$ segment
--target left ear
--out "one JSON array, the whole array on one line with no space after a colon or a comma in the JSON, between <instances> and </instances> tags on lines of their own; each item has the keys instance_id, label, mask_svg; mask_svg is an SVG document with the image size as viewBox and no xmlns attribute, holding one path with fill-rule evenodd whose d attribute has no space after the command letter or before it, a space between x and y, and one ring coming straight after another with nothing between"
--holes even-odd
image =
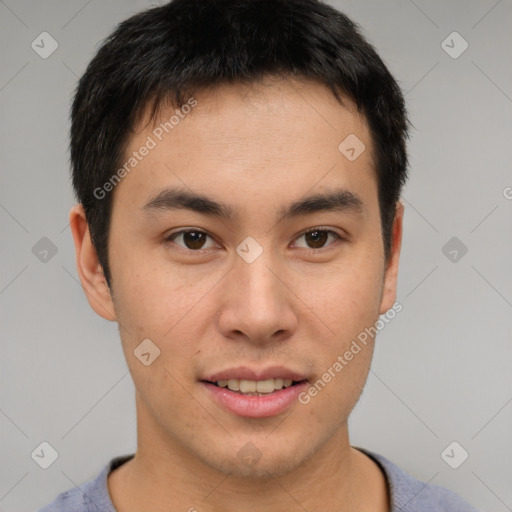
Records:
<instances>
[{"instance_id":1,"label":"left ear","mask_svg":"<svg viewBox=\"0 0 512 512\"><path fill-rule=\"evenodd\" d=\"M384 281L379 314L383 314L392 307L396 300L396 293L398 272L400 251L401 251L404 205L399 201L397 201L392 231L390 253L386 266Z\"/></svg>"}]
</instances>

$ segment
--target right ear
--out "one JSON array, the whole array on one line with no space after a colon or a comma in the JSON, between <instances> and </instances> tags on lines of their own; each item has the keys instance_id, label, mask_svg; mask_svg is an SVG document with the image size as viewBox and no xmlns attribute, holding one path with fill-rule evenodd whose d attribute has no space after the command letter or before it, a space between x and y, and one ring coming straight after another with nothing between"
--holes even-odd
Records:
<instances>
[{"instance_id":1,"label":"right ear","mask_svg":"<svg viewBox=\"0 0 512 512\"><path fill-rule=\"evenodd\" d=\"M116 321L115 311L110 290L104 276L102 267L99 261L97 253L90 236L89 228L83 206L79 203L72 207L69 217L70 225L73 236L75 247L77 269L81 283L89 303L93 310L99 315L109 321Z\"/></svg>"}]
</instances>

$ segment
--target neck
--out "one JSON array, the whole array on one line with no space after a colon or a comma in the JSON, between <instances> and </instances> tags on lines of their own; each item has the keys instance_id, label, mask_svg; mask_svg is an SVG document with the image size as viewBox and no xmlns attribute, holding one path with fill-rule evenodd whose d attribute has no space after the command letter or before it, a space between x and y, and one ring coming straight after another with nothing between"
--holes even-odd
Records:
<instances>
[{"instance_id":1,"label":"neck","mask_svg":"<svg viewBox=\"0 0 512 512\"><path fill-rule=\"evenodd\" d=\"M290 470L283 466L272 471L249 471L247 476L222 472L206 463L167 436L149 420L143 421L138 415L138 447L134 458L112 472L108 479L108 487L117 512L130 512L138 510L151 510L155 512L194 511L209 512L280 512L284 510L324 510L346 512L364 511L385 512L389 511L389 497L384 476L376 464L365 455L350 446L346 425L334 433L323 446Z\"/></svg>"}]
</instances>

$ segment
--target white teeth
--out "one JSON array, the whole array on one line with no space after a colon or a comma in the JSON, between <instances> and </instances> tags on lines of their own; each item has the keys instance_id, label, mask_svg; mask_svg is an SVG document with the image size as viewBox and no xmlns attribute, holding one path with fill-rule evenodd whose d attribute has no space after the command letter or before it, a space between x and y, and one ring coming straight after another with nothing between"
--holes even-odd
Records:
<instances>
[{"instance_id":1,"label":"white teeth","mask_svg":"<svg viewBox=\"0 0 512 512\"><path fill-rule=\"evenodd\" d=\"M262 381L257 381L256 384L256 391L259 393L270 393L274 391L275 389L274 379L270 379Z\"/></svg>"},{"instance_id":2,"label":"white teeth","mask_svg":"<svg viewBox=\"0 0 512 512\"><path fill-rule=\"evenodd\" d=\"M241 388L238 386L240 385L240 381L237 379L229 379L227 382L227 386L230 390L237 391Z\"/></svg>"},{"instance_id":3,"label":"white teeth","mask_svg":"<svg viewBox=\"0 0 512 512\"><path fill-rule=\"evenodd\" d=\"M274 378L276 379L269 379L261 381L254 381L243 379L225 379L217 381L216 384L220 387L226 387L231 390L246 394L255 394L260 393L264 394L271 393L276 390L289 387L292 385L292 379Z\"/></svg>"},{"instance_id":4,"label":"white teeth","mask_svg":"<svg viewBox=\"0 0 512 512\"><path fill-rule=\"evenodd\" d=\"M249 393L256 392L257 382L256 384L256 381L243 380L243 379L239 381L239 388L240 392L245 393Z\"/></svg>"}]
</instances>

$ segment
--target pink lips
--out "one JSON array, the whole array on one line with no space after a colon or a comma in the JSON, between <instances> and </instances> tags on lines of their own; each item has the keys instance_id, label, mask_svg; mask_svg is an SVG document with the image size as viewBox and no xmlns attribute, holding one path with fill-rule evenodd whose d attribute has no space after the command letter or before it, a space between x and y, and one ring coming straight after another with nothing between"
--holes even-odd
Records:
<instances>
[{"instance_id":1,"label":"pink lips","mask_svg":"<svg viewBox=\"0 0 512 512\"><path fill-rule=\"evenodd\" d=\"M227 411L240 416L254 418L260 418L273 416L285 411L296 401L299 394L307 388L309 384L307 381L303 381L289 387L274 391L265 395L257 396L244 395L230 390L224 387L220 387L210 382L201 382L207 393L211 396L212 400ZM253 380L264 380L262 379L250 379Z\"/></svg>"},{"instance_id":2,"label":"pink lips","mask_svg":"<svg viewBox=\"0 0 512 512\"><path fill-rule=\"evenodd\" d=\"M242 379L254 381L258 381L276 378L290 379L293 381L301 381L306 380L307 376L291 370L283 366L271 366L260 369L255 369L244 366L240 366L227 369L214 373L200 379L211 382L216 382L220 380L238 379Z\"/></svg>"},{"instance_id":3,"label":"pink lips","mask_svg":"<svg viewBox=\"0 0 512 512\"><path fill-rule=\"evenodd\" d=\"M231 367L208 375L202 378L200 383L214 402L225 410L239 416L255 418L260 418L274 416L286 410L296 401L299 394L309 386L305 375L280 365L274 365L263 368L250 368L246 366ZM235 379L242 380L261 381L273 378L289 379L298 383L289 387L274 391L274 392L257 396L246 395L232 391L225 387L220 387L215 384L217 381Z\"/></svg>"}]
</instances>

